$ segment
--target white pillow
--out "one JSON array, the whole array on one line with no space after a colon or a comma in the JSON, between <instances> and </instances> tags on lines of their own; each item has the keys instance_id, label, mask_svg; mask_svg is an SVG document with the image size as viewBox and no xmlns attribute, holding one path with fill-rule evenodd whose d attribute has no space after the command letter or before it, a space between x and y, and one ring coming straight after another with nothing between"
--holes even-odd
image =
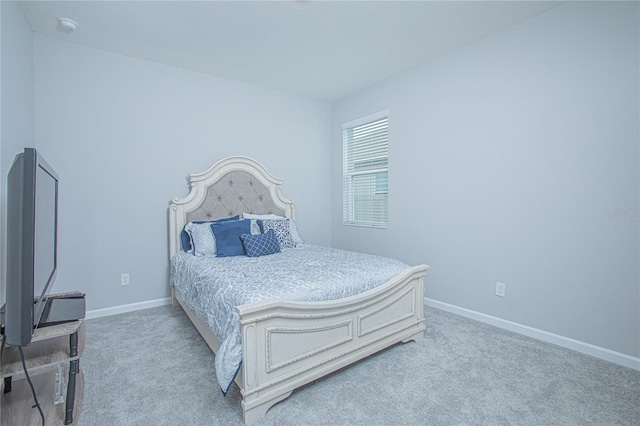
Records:
<instances>
[{"instance_id":1,"label":"white pillow","mask_svg":"<svg viewBox=\"0 0 640 426\"><path fill-rule=\"evenodd\" d=\"M242 213L243 220L244 219L258 219L262 220L267 219L287 219L283 216L281 216L273 214L260 214Z\"/></svg>"},{"instance_id":2,"label":"white pillow","mask_svg":"<svg viewBox=\"0 0 640 426\"><path fill-rule=\"evenodd\" d=\"M278 219L287 220L289 223L291 236L294 243L297 246L304 243L299 234L294 220L286 217L273 214L252 214L243 212L242 217L245 219L275 220Z\"/></svg>"}]
</instances>

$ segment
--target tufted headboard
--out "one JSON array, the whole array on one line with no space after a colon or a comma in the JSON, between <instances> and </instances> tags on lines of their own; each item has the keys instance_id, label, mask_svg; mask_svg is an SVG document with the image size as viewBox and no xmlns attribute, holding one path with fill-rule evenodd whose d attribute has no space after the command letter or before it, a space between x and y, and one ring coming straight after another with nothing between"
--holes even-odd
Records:
<instances>
[{"instance_id":1,"label":"tufted headboard","mask_svg":"<svg viewBox=\"0 0 640 426\"><path fill-rule=\"evenodd\" d=\"M284 197L280 190L282 180L271 175L261 164L254 160L246 157L235 156L220 160L203 173L189 174L190 192L185 198L172 198L169 209L169 253L170 259L181 247L180 234L185 224L191 221L213 220L236 215L240 215L244 212L258 214L267 214L271 213L295 219L295 208L292 200Z\"/></svg>"}]
</instances>

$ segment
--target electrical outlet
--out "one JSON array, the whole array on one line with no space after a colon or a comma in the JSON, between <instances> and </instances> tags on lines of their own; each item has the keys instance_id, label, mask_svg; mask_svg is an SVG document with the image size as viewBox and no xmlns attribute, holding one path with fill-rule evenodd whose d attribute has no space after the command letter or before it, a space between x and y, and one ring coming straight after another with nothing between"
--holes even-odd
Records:
<instances>
[{"instance_id":1,"label":"electrical outlet","mask_svg":"<svg viewBox=\"0 0 640 426\"><path fill-rule=\"evenodd\" d=\"M505 297L506 283L496 282L496 296L503 297Z\"/></svg>"},{"instance_id":2,"label":"electrical outlet","mask_svg":"<svg viewBox=\"0 0 640 426\"><path fill-rule=\"evenodd\" d=\"M124 273L122 274L121 275L121 284L122 286L126 286L129 285L130 281L130 278L129 273Z\"/></svg>"}]
</instances>

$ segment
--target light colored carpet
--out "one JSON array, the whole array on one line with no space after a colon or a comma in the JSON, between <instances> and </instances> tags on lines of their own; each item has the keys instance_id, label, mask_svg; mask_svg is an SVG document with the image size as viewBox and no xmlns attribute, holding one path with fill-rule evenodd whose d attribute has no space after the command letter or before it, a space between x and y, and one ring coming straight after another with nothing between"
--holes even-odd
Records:
<instances>
[{"instance_id":1,"label":"light colored carpet","mask_svg":"<svg viewBox=\"0 0 640 426\"><path fill-rule=\"evenodd\" d=\"M605 425L640 425L640 372L439 310L427 307L427 328L425 340L395 346L295 391L289 398L271 408L257 425ZM85 394L79 425L242 425L239 390L235 385L224 398L216 384L213 369L213 355L181 309L164 306L109 317L87 320L87 344L81 363L85 376Z\"/></svg>"}]
</instances>

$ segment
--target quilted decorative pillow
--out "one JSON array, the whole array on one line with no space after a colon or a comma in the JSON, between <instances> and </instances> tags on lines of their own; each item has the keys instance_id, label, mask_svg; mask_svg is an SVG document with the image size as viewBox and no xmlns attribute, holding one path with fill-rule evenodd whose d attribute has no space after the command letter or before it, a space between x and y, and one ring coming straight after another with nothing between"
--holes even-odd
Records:
<instances>
[{"instance_id":1,"label":"quilted decorative pillow","mask_svg":"<svg viewBox=\"0 0 640 426\"><path fill-rule=\"evenodd\" d=\"M266 220L258 220L258 223L261 228L263 233L273 230L278 240L281 249L297 247L292 237L290 229L290 223L286 220L268 219Z\"/></svg>"},{"instance_id":2,"label":"quilted decorative pillow","mask_svg":"<svg viewBox=\"0 0 640 426\"><path fill-rule=\"evenodd\" d=\"M261 234L262 233L260 228L258 224L256 219L250 219L251 221L250 228L252 236L253 235Z\"/></svg>"},{"instance_id":3,"label":"quilted decorative pillow","mask_svg":"<svg viewBox=\"0 0 640 426\"><path fill-rule=\"evenodd\" d=\"M300 236L298 232L296 223L293 219L273 214L258 214L244 213L243 211L243 219L255 219L266 220L270 219L277 220L284 220L288 222L290 226L290 231L292 239L296 246L304 243ZM251 232L254 234L256 232Z\"/></svg>"},{"instance_id":4,"label":"quilted decorative pillow","mask_svg":"<svg viewBox=\"0 0 640 426\"><path fill-rule=\"evenodd\" d=\"M246 254L242 241L239 237L244 234L251 234L250 225L251 220L237 220L211 224L211 229L215 237L216 243L216 257L222 257L237 256Z\"/></svg>"},{"instance_id":5,"label":"quilted decorative pillow","mask_svg":"<svg viewBox=\"0 0 640 426\"><path fill-rule=\"evenodd\" d=\"M196 223L190 222L185 226L185 230L187 231L190 237L190 244L194 255L198 256L215 255L215 239L210 227L211 222L201 223Z\"/></svg>"},{"instance_id":6,"label":"quilted decorative pillow","mask_svg":"<svg viewBox=\"0 0 640 426\"><path fill-rule=\"evenodd\" d=\"M285 219L289 223L290 227L290 231L292 236L292 239L295 245L302 244L304 243L299 234L297 228L297 226L294 220L290 218Z\"/></svg>"},{"instance_id":7,"label":"quilted decorative pillow","mask_svg":"<svg viewBox=\"0 0 640 426\"><path fill-rule=\"evenodd\" d=\"M265 233L256 235L244 234L240 236L247 254L250 257L257 257L281 252L279 243L274 230L270 230Z\"/></svg>"}]
</instances>

